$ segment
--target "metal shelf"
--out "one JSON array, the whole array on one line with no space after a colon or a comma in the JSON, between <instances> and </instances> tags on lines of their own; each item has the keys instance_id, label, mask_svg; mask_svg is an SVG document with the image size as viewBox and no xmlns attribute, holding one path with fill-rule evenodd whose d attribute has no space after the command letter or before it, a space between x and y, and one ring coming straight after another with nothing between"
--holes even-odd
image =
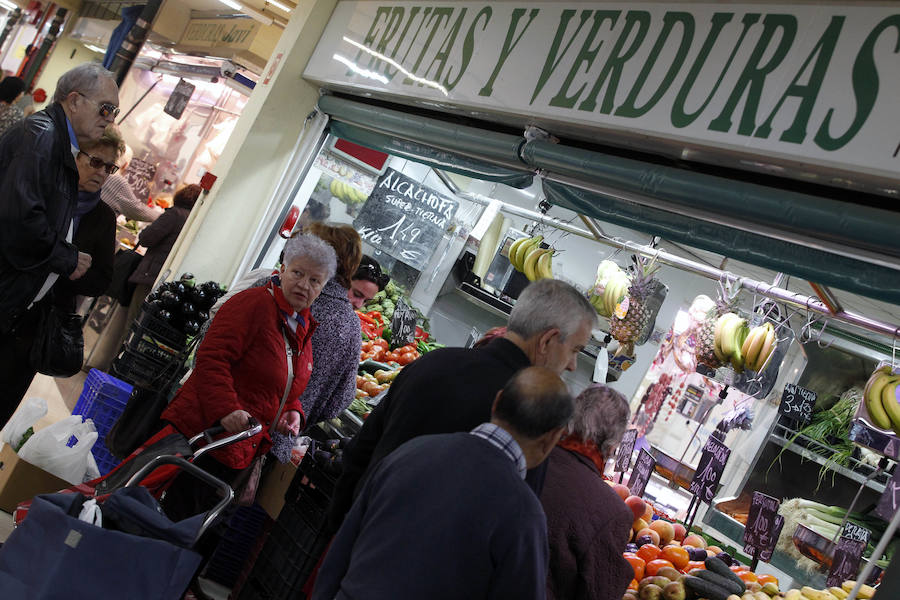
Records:
<instances>
[{"instance_id":1,"label":"metal shelf","mask_svg":"<svg viewBox=\"0 0 900 600\"><path fill-rule=\"evenodd\" d=\"M801 434L791 443L791 439L798 433L777 423L769 437L770 441L800 456L806 460L810 460L824 466L828 461L828 456L835 452L832 448ZM834 464L829 465L830 469L839 474L860 484L864 483L871 489L879 493L883 492L890 477L887 473L882 473L876 478L866 482L867 478L875 469L851 457L850 462L852 468Z\"/></svg>"}]
</instances>

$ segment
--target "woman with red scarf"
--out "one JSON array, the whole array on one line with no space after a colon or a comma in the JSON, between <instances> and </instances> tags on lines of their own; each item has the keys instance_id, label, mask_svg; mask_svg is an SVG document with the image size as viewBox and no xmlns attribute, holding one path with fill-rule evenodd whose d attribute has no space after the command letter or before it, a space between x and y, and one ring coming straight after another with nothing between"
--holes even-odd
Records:
<instances>
[{"instance_id":1,"label":"woman with red scarf","mask_svg":"<svg viewBox=\"0 0 900 600\"><path fill-rule=\"evenodd\" d=\"M625 430L629 414L628 404L622 394L603 385L595 385L586 389L575 399L575 413L568 430L549 456L546 479L540 499L546 514L550 552L550 561L547 585L547 600L620 600L633 576L633 569L622 555L632 527L633 514L614 490L602 478L605 458L612 456Z\"/></svg>"}]
</instances>

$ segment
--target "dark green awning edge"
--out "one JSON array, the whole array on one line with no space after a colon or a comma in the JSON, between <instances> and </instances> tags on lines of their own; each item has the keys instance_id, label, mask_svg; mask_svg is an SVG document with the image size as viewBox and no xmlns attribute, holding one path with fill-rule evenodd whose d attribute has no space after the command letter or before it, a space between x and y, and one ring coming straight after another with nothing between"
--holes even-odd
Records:
<instances>
[{"instance_id":1,"label":"dark green awning edge","mask_svg":"<svg viewBox=\"0 0 900 600\"><path fill-rule=\"evenodd\" d=\"M726 256L812 281L894 304L900 304L900 272L895 270L716 224L686 217L660 209L625 202L564 184L544 180L543 186L547 199L552 203L604 221Z\"/></svg>"},{"instance_id":2,"label":"dark green awning edge","mask_svg":"<svg viewBox=\"0 0 900 600\"><path fill-rule=\"evenodd\" d=\"M525 171L518 171L495 165L487 161L474 159L387 134L376 132L338 121L332 121L329 125L330 132L338 137L369 148L418 162L434 168L482 180L500 183L516 188L527 188L533 184L533 173Z\"/></svg>"}]
</instances>

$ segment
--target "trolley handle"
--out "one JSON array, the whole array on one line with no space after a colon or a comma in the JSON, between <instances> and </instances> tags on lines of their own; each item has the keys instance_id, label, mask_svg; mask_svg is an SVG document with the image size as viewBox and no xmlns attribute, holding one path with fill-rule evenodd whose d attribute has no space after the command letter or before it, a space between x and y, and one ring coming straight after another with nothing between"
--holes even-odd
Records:
<instances>
[{"instance_id":1,"label":"trolley handle","mask_svg":"<svg viewBox=\"0 0 900 600\"><path fill-rule=\"evenodd\" d=\"M219 515L232 501L234 497L233 489L226 483L188 461L180 457L172 455L163 455L155 458L147 463L128 480L124 487L131 487L136 486L154 470L163 465L174 465L211 486L217 488L221 492L222 500L207 512L192 545L196 544L211 524L216 520Z\"/></svg>"},{"instance_id":2,"label":"trolley handle","mask_svg":"<svg viewBox=\"0 0 900 600\"><path fill-rule=\"evenodd\" d=\"M234 443L248 439L258 434L262 431L262 426L255 418L251 417L248 420L248 425L246 429L219 439L213 439L213 436L218 435L225 432L225 429L220 425L210 428L188 440L191 446L201 439L205 439L207 444L193 452L193 459L195 460L204 454L211 451Z\"/></svg>"}]
</instances>

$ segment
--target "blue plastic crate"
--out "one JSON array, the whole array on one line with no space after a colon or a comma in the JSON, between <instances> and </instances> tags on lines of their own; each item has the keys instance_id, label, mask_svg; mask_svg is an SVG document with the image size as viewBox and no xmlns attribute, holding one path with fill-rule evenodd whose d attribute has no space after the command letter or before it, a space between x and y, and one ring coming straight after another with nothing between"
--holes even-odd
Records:
<instances>
[{"instance_id":1,"label":"blue plastic crate","mask_svg":"<svg viewBox=\"0 0 900 600\"><path fill-rule=\"evenodd\" d=\"M96 462L101 475L105 474L121 462L106 448L105 441L107 435L124 410L133 389L131 385L93 368L89 373L84 385L82 393L72 413L83 417L92 419L98 432L98 438L92 450Z\"/></svg>"}]
</instances>

